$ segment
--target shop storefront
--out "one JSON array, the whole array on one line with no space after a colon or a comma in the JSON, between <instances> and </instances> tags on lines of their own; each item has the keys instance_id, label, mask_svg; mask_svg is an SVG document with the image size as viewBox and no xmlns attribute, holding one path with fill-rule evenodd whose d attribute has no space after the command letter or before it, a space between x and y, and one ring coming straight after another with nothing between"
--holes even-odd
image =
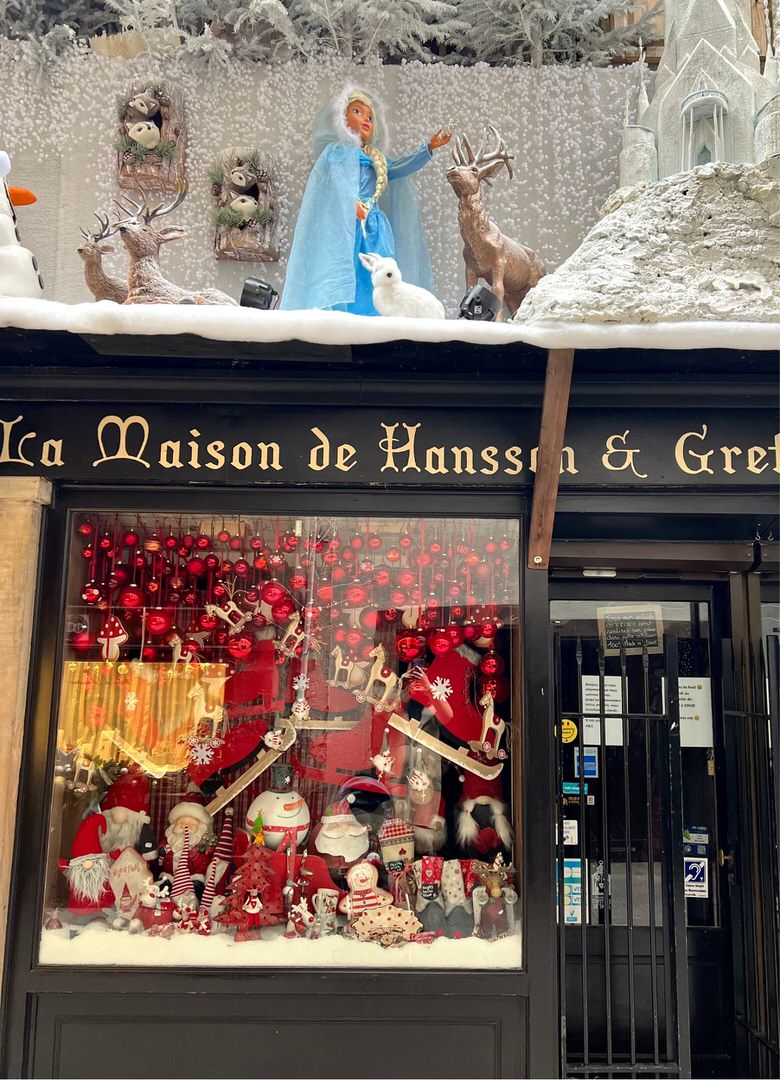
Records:
<instances>
[{"instance_id":1,"label":"shop storefront","mask_svg":"<svg viewBox=\"0 0 780 1080\"><path fill-rule=\"evenodd\" d=\"M535 565L529 545L547 352L520 342L502 347L404 342L371 347L245 346L159 338L146 342L5 331L0 455L8 563L7 606L24 590L20 620L34 619L27 703L15 753L22 757L5 966L5 1074L37 1076L377 1076L734 1075L774 1075L777 1065L776 854L770 723L777 725L777 596L772 542L778 455L772 353L577 352L566 426L550 567Z\"/></svg>"}]
</instances>

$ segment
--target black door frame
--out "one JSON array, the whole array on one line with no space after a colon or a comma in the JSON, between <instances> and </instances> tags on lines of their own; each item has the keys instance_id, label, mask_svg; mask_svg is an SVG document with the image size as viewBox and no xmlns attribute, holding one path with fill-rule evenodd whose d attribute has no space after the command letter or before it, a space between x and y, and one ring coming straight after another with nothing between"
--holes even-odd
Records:
<instances>
[{"instance_id":1,"label":"black door frame","mask_svg":"<svg viewBox=\"0 0 780 1080\"><path fill-rule=\"evenodd\" d=\"M519 833L523 890L523 968L519 971L387 971L278 969L231 971L223 969L56 969L37 966L39 918L57 705L56 679L61 663L65 583L63 571L72 515L91 510L212 513L301 513L507 517L521 520L522 627L546 625L548 606L547 574L525 570L527 503L522 494L414 489L389 491L314 489L205 489L122 487L58 488L54 507L48 512L39 573L28 712L16 834L4 982L5 1014L2 1067L5 1075L51 1075L57 1064L46 1044L59 1028L50 1006L75 1015L85 1004L120 994L148 1012L150 995L211 994L219 1011L239 994L242 1002L256 1001L253 1011L296 998L312 1003L312 992L332 993L334 973L344 998L363 1009L391 1001L395 1010L419 1017L428 999L449 995L459 1025L473 1002L490 1003L494 1048L485 1076L558 1076L558 1003L555 965L554 854L551 814L554 787L553 745L549 722L550 655L545 634L524 633L520 689L523 752L514 763L517 778L522 777L522 829ZM59 583L55 599L51 583ZM59 615L51 616L56 601Z\"/></svg>"}]
</instances>

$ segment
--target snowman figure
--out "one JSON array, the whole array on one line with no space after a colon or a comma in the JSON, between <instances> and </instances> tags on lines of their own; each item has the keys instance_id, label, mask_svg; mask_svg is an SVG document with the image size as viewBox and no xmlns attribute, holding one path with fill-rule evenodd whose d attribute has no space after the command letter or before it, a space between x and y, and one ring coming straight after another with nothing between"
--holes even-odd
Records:
<instances>
[{"instance_id":1,"label":"snowman figure","mask_svg":"<svg viewBox=\"0 0 780 1080\"><path fill-rule=\"evenodd\" d=\"M40 298L43 291L43 283L36 260L30 251L21 246L14 205L26 205L36 201L35 196L25 188L9 188L5 178L10 171L10 159L6 151L0 151L0 178L2 182L0 189L0 296Z\"/></svg>"},{"instance_id":2,"label":"snowman figure","mask_svg":"<svg viewBox=\"0 0 780 1080\"><path fill-rule=\"evenodd\" d=\"M292 786L292 765L272 765L272 785L253 800L248 809L245 823L247 831L256 835L270 849L275 851L283 846L294 853L306 839L310 826L310 813L306 802Z\"/></svg>"}]
</instances>

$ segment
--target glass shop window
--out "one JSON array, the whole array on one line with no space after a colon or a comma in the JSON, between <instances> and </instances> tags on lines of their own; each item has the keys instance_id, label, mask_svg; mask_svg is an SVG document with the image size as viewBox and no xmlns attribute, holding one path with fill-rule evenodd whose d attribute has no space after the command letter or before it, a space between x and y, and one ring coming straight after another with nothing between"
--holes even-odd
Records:
<instances>
[{"instance_id":1,"label":"glass shop window","mask_svg":"<svg viewBox=\"0 0 780 1080\"><path fill-rule=\"evenodd\" d=\"M519 546L517 522L500 520L133 516L73 516L40 957L44 965L447 967L519 967L521 959L516 846L519 752Z\"/></svg>"}]
</instances>

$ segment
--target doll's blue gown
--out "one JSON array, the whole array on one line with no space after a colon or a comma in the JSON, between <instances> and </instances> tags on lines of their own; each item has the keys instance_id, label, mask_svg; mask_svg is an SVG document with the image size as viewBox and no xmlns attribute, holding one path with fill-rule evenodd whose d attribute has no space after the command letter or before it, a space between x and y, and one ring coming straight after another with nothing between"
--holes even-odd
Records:
<instances>
[{"instance_id":1,"label":"doll's blue gown","mask_svg":"<svg viewBox=\"0 0 780 1080\"><path fill-rule=\"evenodd\" d=\"M280 308L285 309L329 309L364 315L378 315L373 303L370 275L358 259L359 252L395 257L405 280L431 290L432 276L421 224L416 193L408 178L430 161L432 156L425 143L406 156L387 160L388 184L378 205L373 205L362 226L354 211L357 200L368 201L375 191L376 175L373 160L359 147L335 141L326 146L315 163L308 180L295 230Z\"/></svg>"}]
</instances>

